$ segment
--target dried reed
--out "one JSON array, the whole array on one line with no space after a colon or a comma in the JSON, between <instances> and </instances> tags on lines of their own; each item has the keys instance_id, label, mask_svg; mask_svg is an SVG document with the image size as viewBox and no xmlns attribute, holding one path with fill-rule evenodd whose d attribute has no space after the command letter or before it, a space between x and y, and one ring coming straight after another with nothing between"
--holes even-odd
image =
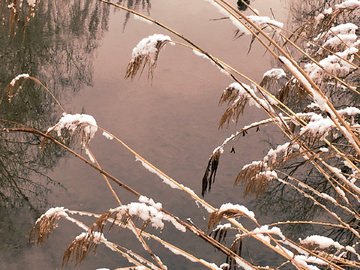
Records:
<instances>
[{"instance_id":1,"label":"dried reed","mask_svg":"<svg viewBox=\"0 0 360 270\"><path fill-rule=\"evenodd\" d=\"M299 62L291 57L288 50L278 44L279 26L267 19L265 24L259 23L258 18L246 16L224 0L214 0L213 3L232 19L241 30L252 35L251 43L258 39L270 53L287 69L291 79L286 82L279 82L286 75L281 72L280 77L267 74L260 83L253 88L248 87L234 76L239 73L172 30L159 23L156 24L171 32L190 44L190 48L206 56L233 79L234 83L224 90L219 103L227 103L228 107L220 120L219 127L231 121L237 122L247 103L252 102L267 113L271 119L252 124L226 139L223 144L215 149L209 159L202 181L202 196L211 190L218 169L220 157L226 144L237 136L245 135L248 129L269 122L275 123L284 134L288 142L270 150L264 158L244 166L235 179L234 184L246 184L244 194L255 194L257 198L266 191L271 182L275 180L291 188L307 198L322 209L351 234L356 240L353 245L343 245L329 238L311 236L296 243L285 237L278 227L260 226L252 213L242 206L226 204L217 209L207 203L190 190L163 173L110 133L105 133L122 144L140 160L144 167L161 178L167 184L185 191L210 212L207 225L209 230L219 224L208 236L195 225L186 223L151 200L144 197L103 170L94 158L95 165L64 145L57 139L49 136L55 131L60 138L64 131L72 135L79 130L81 135L81 145L88 150L89 143L98 128L95 121L89 120L80 121L77 114L75 120L61 120L45 134L27 127L2 129L1 132L26 132L35 134L56 143L133 194L139 197L140 203L133 203L110 210L101 215L96 215L97 219L90 228L67 216L67 212L63 208L51 209L38 219L30 233L30 238L41 244L48 240L49 233L56 228L56 222L60 217L64 217L80 226L85 232L75 238L65 251L62 266L66 266L70 262L79 264L102 243L115 250L116 245L110 244L103 235L104 227L109 221L111 230L115 225L121 228L130 228L138 239L150 224L155 227L163 228L162 220L171 221L179 231L189 230L226 255L226 264L218 267L194 257L179 249L172 250L175 254L179 253L190 260L201 262L210 269L228 269L233 266L254 269L260 268L241 257L244 237L249 235L280 255L298 269L314 269L314 264L334 269L343 269L343 267L360 267L360 263L355 259L349 259L344 254L350 253L359 258L357 250L360 235L354 222L346 222L342 215L347 214L357 220L360 216L356 210L359 201L360 191L356 183L360 172L358 167L360 151L358 132L359 127L354 119L360 112L357 108L347 107L345 112L334 106L324 89L327 84L334 81L342 81L345 88L348 84L344 80L358 67L353 63L348 73L329 72L321 64L321 58L334 54L331 50L348 50L346 43L343 39L338 45L326 44L326 40L340 35L335 34L325 37L340 16L354 12L360 4L350 1L335 6L333 10L320 13L324 16L313 18L293 32L292 36L284 39L286 44L293 44L304 34L307 38L324 37L324 45L316 48L309 58L312 66L301 68ZM134 50L125 77L133 79L139 70L148 66L148 79L153 78L160 51L166 44L172 42L170 38L162 35L154 35L142 40ZM320 191L304 181L297 180L294 176L279 170L301 156L307 161L301 164L311 164L327 182L337 196L337 200L328 194ZM4 93L8 95L9 100L18 93L29 75L23 74L14 79ZM315 103L302 108L302 113L297 114L278 100L286 102L303 103L311 100ZM250 231L235 220L244 216L252 220L257 227ZM228 249L225 242L228 230L235 230L239 233ZM352 62L356 55L352 53L336 60L344 66ZM266 90L274 81L279 91L276 99ZM137 229L131 220L136 217L142 218L142 227ZM116 4L108 3L138 15L138 13ZM232 225L221 225L222 219L227 219ZM161 269L166 269L163 264L153 256ZM134 262L137 266L152 265L142 262ZM341 210L336 212L327 206L329 204ZM277 38L268 34L276 29ZM14 91L17 83L23 80L18 90ZM15 21L15 9L10 19ZM154 22L142 14L141 17ZM169 249L173 249L171 245L165 243ZM286 176L281 179L277 173ZM309 67L316 71L311 74ZM145 241L141 238L141 242L145 247ZM153 240L158 238L150 234ZM151 249L145 248L152 255ZM271 46L267 45L265 41L270 42ZM339 167L339 159L343 165ZM308 53L303 53L305 59ZM138 254L131 254L134 258Z\"/></svg>"}]
</instances>

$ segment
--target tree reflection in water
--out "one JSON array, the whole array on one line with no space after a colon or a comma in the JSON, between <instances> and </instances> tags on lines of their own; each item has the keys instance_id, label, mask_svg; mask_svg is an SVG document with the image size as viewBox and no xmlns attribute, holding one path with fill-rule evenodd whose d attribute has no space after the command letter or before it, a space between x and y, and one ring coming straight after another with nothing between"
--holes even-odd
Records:
<instances>
[{"instance_id":1,"label":"tree reflection in water","mask_svg":"<svg viewBox=\"0 0 360 270\"><path fill-rule=\"evenodd\" d=\"M72 96L84 86L93 84L93 64L94 54L104 33L108 30L109 6L90 0L83 0L71 2L65 1L37 1L34 9L24 1L21 6L20 1L13 1L8 9L8 2L3 0L1 7L1 15L3 19L0 48L1 61L0 76L0 89L4 90L11 80L19 74L28 74L40 80L54 94L57 99L64 101ZM8 134L0 133L0 234L1 242L0 249L7 247L15 247L22 243L34 219L38 218L41 209L47 207L47 197L53 186L60 186L60 183L51 179L46 176L46 171L53 168L59 157L64 156L65 152L54 145L43 151L38 150L41 139L34 135L20 134ZM31 80L27 80L16 97L9 101L4 94L0 107L1 118L23 124L40 130L51 125L58 119L62 112L45 90ZM1 122L1 128L9 127L9 123ZM35 183L34 178L39 179Z\"/></svg>"},{"instance_id":2,"label":"tree reflection in water","mask_svg":"<svg viewBox=\"0 0 360 270\"><path fill-rule=\"evenodd\" d=\"M150 0L119 0L117 3L120 5L127 7L129 9L134 10L138 12L140 9L140 7L143 11L146 10L148 16L150 13L151 5ZM131 13L130 12L126 12L125 16L125 20L123 26L123 31L125 31L126 26L130 19L131 15Z\"/></svg>"}]
</instances>

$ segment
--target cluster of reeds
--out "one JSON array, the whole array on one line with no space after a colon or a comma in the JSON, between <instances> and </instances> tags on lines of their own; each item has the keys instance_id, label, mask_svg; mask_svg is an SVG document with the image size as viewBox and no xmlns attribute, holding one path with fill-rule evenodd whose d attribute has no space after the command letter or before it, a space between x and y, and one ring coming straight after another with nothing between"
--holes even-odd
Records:
<instances>
[{"instance_id":1,"label":"cluster of reeds","mask_svg":"<svg viewBox=\"0 0 360 270\"><path fill-rule=\"evenodd\" d=\"M283 29L281 24L267 17L261 17L255 9L253 16L247 16L224 0L207 0L234 23L237 28L236 35L252 35L252 42L260 42L278 62L280 66L265 73L262 81L257 83L207 52L182 35L158 22L155 23L181 41L175 41L164 35L153 35L142 40L135 48L125 77L133 78L142 67L148 66L150 79L152 78L161 49L169 42L189 48L211 61L233 81L223 92L219 104L227 103L228 107L220 120L219 129L232 121L236 123L248 104L256 106L267 114L268 118L251 124L240 129L215 148L208 161L202 182L202 197L212 188L220 165L220 160L229 142L253 129L272 123L284 133L284 142L269 150L266 156L243 167L234 181L234 185L245 184L244 194L256 194L259 200L271 185L277 183L296 192L298 197L304 197L332 218L327 223L308 220L279 221L275 224L260 225L252 212L242 205L224 204L217 208L211 205L193 191L173 179L147 161L113 134L98 127L91 116L67 114L45 133L26 127L3 128L3 132L24 132L33 133L62 147L101 173L119 205L103 214L88 213L60 208L52 208L39 218L30 234L30 241L41 243L46 240L60 218L64 218L78 225L83 231L68 247L64 255L63 266L71 262L79 265L98 245L103 244L126 258L139 269L168 269L147 243L148 238L155 240L176 254L212 269L228 269L237 267L247 269L276 269L290 265L298 269L355 269L360 267L359 231L358 227L360 199L360 189L358 182L360 171L359 110L354 103L351 107L349 97L359 95L357 83L360 41L356 32L357 26L348 21L352 14L359 14L360 1L352 0L345 1L330 8L321 10L290 34ZM89 149L89 142L98 130L104 130L103 135L118 142L128 149L145 168L160 177L165 183L186 193L209 212L206 233L190 221L185 222L164 208L161 203L154 202L102 169ZM164 221L171 222L180 234L189 231L224 254L224 264L218 265L206 261L146 230L150 226L161 230L165 225ZM260 265L242 257L243 242L250 237L284 259L281 265ZM111 242L104 237L106 225L109 231L116 227L129 229L147 252L151 255L152 261L147 260L124 246ZM329 229L338 229L344 232L342 237L334 238L323 235L309 235L304 239L291 239L280 226L302 223L320 227L323 234ZM81 137L81 146L86 149L90 162L57 138L51 136L54 130L59 136ZM139 201L123 205L111 186L110 179L138 197ZM316 171L318 178L326 181L326 190L320 190L317 184L300 177L305 172ZM156 22L132 9L103 0L99 0L106 5L111 5L136 15L151 22ZM68 214L88 215L96 220L89 227ZM251 220L256 228L246 228L238 221L244 218ZM6 92L10 98L20 77L16 77ZM339 100L333 92L347 93L347 99ZM231 238L227 237L229 231L235 232ZM227 245L225 239L231 239L231 245ZM137 219L141 220L141 227L137 226ZM297 59L291 55L301 55ZM251 86L246 85L243 80L247 81Z\"/></svg>"}]
</instances>

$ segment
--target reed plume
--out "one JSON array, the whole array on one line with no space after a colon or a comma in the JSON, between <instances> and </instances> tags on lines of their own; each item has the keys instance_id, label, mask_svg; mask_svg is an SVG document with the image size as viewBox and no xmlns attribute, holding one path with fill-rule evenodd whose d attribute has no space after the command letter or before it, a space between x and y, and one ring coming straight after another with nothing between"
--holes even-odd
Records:
<instances>
[{"instance_id":1,"label":"reed plume","mask_svg":"<svg viewBox=\"0 0 360 270\"><path fill-rule=\"evenodd\" d=\"M206 192L210 192L211 190L211 186L215 181L216 173L218 168L219 162L220 157L223 152L223 148L220 146L215 149L209 159L202 181L202 189L201 193L203 197L204 196Z\"/></svg>"},{"instance_id":2,"label":"reed plume","mask_svg":"<svg viewBox=\"0 0 360 270\"><path fill-rule=\"evenodd\" d=\"M159 34L155 34L141 40L138 44L133 50L131 59L127 67L125 78L129 78L133 79L142 66L141 74L147 64L148 66L148 79L152 79L156 68L159 55L161 49L165 47L166 44L171 42L171 37Z\"/></svg>"},{"instance_id":3,"label":"reed plume","mask_svg":"<svg viewBox=\"0 0 360 270\"><path fill-rule=\"evenodd\" d=\"M44 214L38 219L32 228L29 235L29 242L34 241L38 244L44 243L48 240L49 236L49 235L57 226L57 221L62 217L66 217L68 216L66 212L67 209L64 209L64 207L54 207L56 208L51 208Z\"/></svg>"},{"instance_id":4,"label":"reed plume","mask_svg":"<svg viewBox=\"0 0 360 270\"><path fill-rule=\"evenodd\" d=\"M97 246L102 242L107 240L101 233L97 232L83 232L75 238L71 244L68 247L64 253L62 264L62 268L68 264L69 262L74 263L75 266L81 263L91 253L95 254Z\"/></svg>"}]
</instances>

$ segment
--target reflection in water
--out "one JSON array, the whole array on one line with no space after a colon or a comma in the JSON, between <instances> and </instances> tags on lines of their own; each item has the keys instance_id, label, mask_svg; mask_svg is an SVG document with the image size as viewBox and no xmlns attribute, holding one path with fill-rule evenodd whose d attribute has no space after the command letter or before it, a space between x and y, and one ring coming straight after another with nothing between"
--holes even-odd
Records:
<instances>
[{"instance_id":1,"label":"reflection in water","mask_svg":"<svg viewBox=\"0 0 360 270\"><path fill-rule=\"evenodd\" d=\"M103 34L108 28L109 7L92 0L75 1L71 4L67 1L37 1L35 8L22 1L13 1L9 10L2 0L2 12L3 20L0 49L1 60L0 77L0 89L4 90L11 80L19 74L28 74L38 79L50 89L58 99L63 100L69 98L85 85L92 85L93 62L95 51ZM48 149L38 152L40 138L32 135L0 133L0 227L1 249L7 246L14 246L26 234L33 221L39 214L37 209L47 207L47 195L53 185L60 185L46 176L46 171L53 168L59 158L65 154L62 150L52 146ZM51 97L37 84L28 79L10 103L4 95L0 105L1 118L33 127L40 130L53 124L62 112ZM37 182L31 181L35 176L43 180ZM23 222L28 226L12 226ZM1 128L11 126L5 123L1 123Z\"/></svg>"},{"instance_id":2,"label":"reflection in water","mask_svg":"<svg viewBox=\"0 0 360 270\"><path fill-rule=\"evenodd\" d=\"M237 6L240 12L241 11L245 11L248 7L249 4L250 6L250 0L238 0L237 2Z\"/></svg>"},{"instance_id":3,"label":"reflection in water","mask_svg":"<svg viewBox=\"0 0 360 270\"><path fill-rule=\"evenodd\" d=\"M140 8L140 6L143 11L146 10L148 16L150 13L151 5L150 0L120 0L116 3L118 4L126 7L129 9L139 12ZM123 31L124 31L129 20L131 16L131 14L130 12L126 12L125 18L123 26Z\"/></svg>"}]
</instances>

